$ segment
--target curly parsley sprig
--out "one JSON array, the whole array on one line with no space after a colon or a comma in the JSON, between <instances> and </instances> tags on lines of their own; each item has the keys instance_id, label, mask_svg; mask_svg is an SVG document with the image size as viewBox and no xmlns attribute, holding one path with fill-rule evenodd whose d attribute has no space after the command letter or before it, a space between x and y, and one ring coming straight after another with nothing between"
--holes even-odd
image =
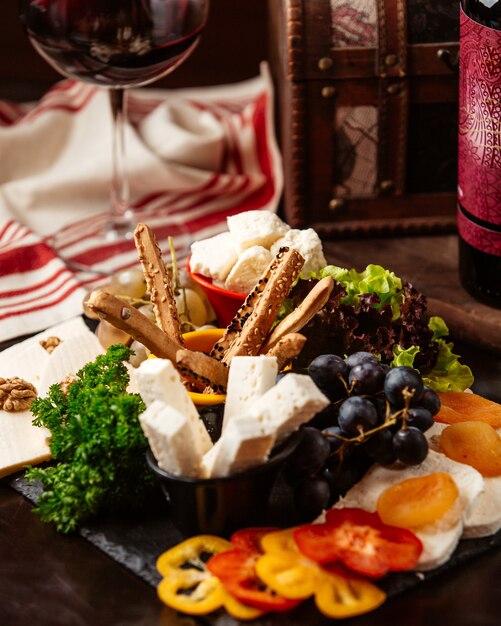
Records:
<instances>
[{"instance_id":1,"label":"curly parsley sprig","mask_svg":"<svg viewBox=\"0 0 501 626\"><path fill-rule=\"evenodd\" d=\"M72 532L98 512L136 505L150 492L154 480L145 463L145 453L148 446L137 417L146 408L139 395L127 393L129 375L124 364L133 352L122 344L109 347L106 354L98 356L94 362L88 364L77 373L77 379L69 388L68 395L64 394L59 384L52 385L47 396L36 400L32 405L33 425L47 427L51 431L50 446L52 456L58 463L47 468L30 468L25 476L29 481L40 480L44 487L35 509L43 521L54 523L60 532Z\"/></svg>"}]
</instances>

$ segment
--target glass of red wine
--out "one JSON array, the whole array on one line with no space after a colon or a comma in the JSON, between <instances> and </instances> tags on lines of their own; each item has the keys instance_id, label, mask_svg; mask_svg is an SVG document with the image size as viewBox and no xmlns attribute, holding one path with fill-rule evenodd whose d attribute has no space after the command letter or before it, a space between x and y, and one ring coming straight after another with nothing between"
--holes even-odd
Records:
<instances>
[{"instance_id":1,"label":"glass of red wine","mask_svg":"<svg viewBox=\"0 0 501 626\"><path fill-rule=\"evenodd\" d=\"M108 241L131 240L136 221L130 204L124 141L124 126L126 122L126 96L128 88L147 85L171 72L189 56L197 44L207 19L209 0L21 0L21 19L29 39L39 54L62 75L106 88L109 92L113 123L113 140L111 202L108 222L102 235Z\"/></svg>"}]
</instances>

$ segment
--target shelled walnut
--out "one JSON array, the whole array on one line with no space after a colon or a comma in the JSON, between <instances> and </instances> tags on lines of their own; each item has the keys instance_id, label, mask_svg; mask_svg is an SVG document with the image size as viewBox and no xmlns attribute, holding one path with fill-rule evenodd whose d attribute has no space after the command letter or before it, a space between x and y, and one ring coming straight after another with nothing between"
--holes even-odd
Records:
<instances>
[{"instance_id":1,"label":"shelled walnut","mask_svg":"<svg viewBox=\"0 0 501 626\"><path fill-rule=\"evenodd\" d=\"M73 374L70 373L59 383L62 393L67 396L69 392L69 390L72 384L78 380L79 380L77 376Z\"/></svg>"},{"instance_id":2,"label":"shelled walnut","mask_svg":"<svg viewBox=\"0 0 501 626\"><path fill-rule=\"evenodd\" d=\"M50 354L54 351L57 346L62 342L61 339L55 336L51 336L39 342L42 347Z\"/></svg>"},{"instance_id":3,"label":"shelled walnut","mask_svg":"<svg viewBox=\"0 0 501 626\"><path fill-rule=\"evenodd\" d=\"M30 383L18 377L14 377L6 379L0 377L0 409L11 412L28 410L37 395L37 392L34 386Z\"/></svg>"}]
</instances>

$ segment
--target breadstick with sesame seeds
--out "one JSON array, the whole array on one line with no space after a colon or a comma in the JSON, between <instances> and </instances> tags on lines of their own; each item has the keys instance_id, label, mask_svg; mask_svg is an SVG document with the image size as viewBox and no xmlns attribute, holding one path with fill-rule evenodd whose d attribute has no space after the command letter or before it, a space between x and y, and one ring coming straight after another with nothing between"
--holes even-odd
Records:
<instances>
[{"instance_id":1,"label":"breadstick with sesame seeds","mask_svg":"<svg viewBox=\"0 0 501 626\"><path fill-rule=\"evenodd\" d=\"M176 355L176 364L179 371L185 379L192 383L195 387L201 391L208 388L213 393L224 393L226 389L227 385L229 370L223 363L201 352L192 351L187 349L179 349Z\"/></svg>"},{"instance_id":2,"label":"breadstick with sesame seeds","mask_svg":"<svg viewBox=\"0 0 501 626\"><path fill-rule=\"evenodd\" d=\"M295 249L282 248L258 283L264 286L252 310L244 313L245 319L242 328L225 351L221 360L224 364L229 365L233 356L254 356L258 355L266 339L282 303L287 296L293 283L298 276L304 264L304 258ZM240 310L236 316L242 315Z\"/></svg>"},{"instance_id":3,"label":"breadstick with sesame seeds","mask_svg":"<svg viewBox=\"0 0 501 626\"><path fill-rule=\"evenodd\" d=\"M181 325L174 296L171 280L163 262L160 248L153 232L148 225L140 223L136 228L134 234L135 243L147 285L147 289L152 303L155 316L158 326L180 347L184 345Z\"/></svg>"},{"instance_id":4,"label":"breadstick with sesame seeds","mask_svg":"<svg viewBox=\"0 0 501 626\"><path fill-rule=\"evenodd\" d=\"M288 315L277 325L269 335L261 351L263 353L268 353L277 343L281 338L291 333L295 333L303 328L327 302L334 287L334 280L330 277L325 277L315 284L315 285L309 293L293 312Z\"/></svg>"},{"instance_id":5,"label":"breadstick with sesame seeds","mask_svg":"<svg viewBox=\"0 0 501 626\"><path fill-rule=\"evenodd\" d=\"M157 357L169 359L176 365L176 355L179 345L154 323L134 307L113 295L102 291L97 291L92 293L87 303L88 307L102 319L122 330L147 347Z\"/></svg>"},{"instance_id":6,"label":"breadstick with sesame seeds","mask_svg":"<svg viewBox=\"0 0 501 626\"><path fill-rule=\"evenodd\" d=\"M298 333L290 333L281 337L267 353L266 351L266 356L275 356L277 360L278 371L282 371L286 366L290 364L293 359L298 356L306 342L306 337Z\"/></svg>"}]
</instances>

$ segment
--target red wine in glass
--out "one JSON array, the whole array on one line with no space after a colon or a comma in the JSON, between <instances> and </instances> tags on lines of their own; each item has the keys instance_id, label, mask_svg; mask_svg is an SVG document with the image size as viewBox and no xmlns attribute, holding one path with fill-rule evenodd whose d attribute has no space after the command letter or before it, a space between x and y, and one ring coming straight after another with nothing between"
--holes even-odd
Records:
<instances>
[{"instance_id":1,"label":"red wine in glass","mask_svg":"<svg viewBox=\"0 0 501 626\"><path fill-rule=\"evenodd\" d=\"M31 42L44 59L63 75L106 87L127 87L147 84L170 72L188 56L197 42L206 20L206 2L194 0L28 0L23 2L22 19Z\"/></svg>"},{"instance_id":2,"label":"red wine in glass","mask_svg":"<svg viewBox=\"0 0 501 626\"><path fill-rule=\"evenodd\" d=\"M107 232L107 239L130 238L134 227L134 216L129 205L129 193L125 167L123 126L126 116L124 89L148 84L171 72L190 55L197 43L207 19L209 0L21 0L21 19L30 41L42 57L62 75L109 88L114 122L113 165L111 200L111 214Z\"/></svg>"}]
</instances>

